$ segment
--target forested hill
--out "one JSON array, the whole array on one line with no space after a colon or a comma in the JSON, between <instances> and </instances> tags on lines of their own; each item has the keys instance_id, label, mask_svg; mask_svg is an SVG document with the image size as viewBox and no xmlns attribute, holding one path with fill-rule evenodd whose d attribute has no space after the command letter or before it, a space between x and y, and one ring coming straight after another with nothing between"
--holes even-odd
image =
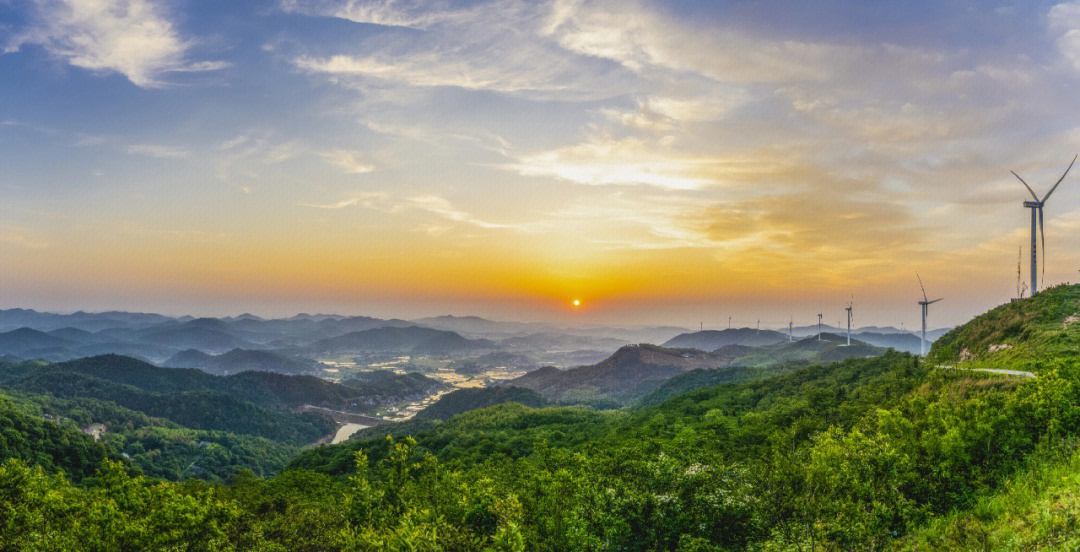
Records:
<instances>
[{"instance_id":1,"label":"forested hill","mask_svg":"<svg viewBox=\"0 0 1080 552\"><path fill-rule=\"evenodd\" d=\"M163 366L182 368L196 368L214 374L223 375L234 374L246 371L264 371L285 374L318 374L324 365L312 360L292 357L282 354L269 351L238 349L238 348L219 355L210 355L194 349L189 349L177 354L163 362Z\"/></svg>"},{"instance_id":2,"label":"forested hill","mask_svg":"<svg viewBox=\"0 0 1080 552\"><path fill-rule=\"evenodd\" d=\"M690 348L705 351L712 351L724 346L732 345L759 346L778 343L788 340L787 335L771 330L758 330L750 328L734 328L722 330L708 330L681 334L663 343L662 347L673 348Z\"/></svg>"},{"instance_id":3,"label":"forested hill","mask_svg":"<svg viewBox=\"0 0 1080 552\"><path fill-rule=\"evenodd\" d=\"M897 352L825 363L791 362L748 381L716 382L703 377L636 406L603 412L580 406L533 408L509 402L409 424L381 426L343 444L306 449L275 477L235 476L229 484L165 483L133 477L129 464L102 463L100 475L75 484L27 466L47 463L23 456L0 465L0 496L13 507L0 528L0 548L29 548L31 543L51 542L58 549L212 549L549 551L564 550L726 551L731 550L1076 550L1080 509L1080 358L1052 349L1071 347L1071 329L1056 317L1076 305L1072 289L1052 289L1000 311L963 326L934 353L949 359L949 347L974 349L1008 338L1014 349L1043 355L1020 358L1043 365L1035 379L961 370ZM138 389L106 379L105 371L65 373ZM19 438L23 430L3 430Z\"/></svg>"},{"instance_id":4,"label":"forested hill","mask_svg":"<svg viewBox=\"0 0 1080 552\"><path fill-rule=\"evenodd\" d=\"M542 368L510 381L511 385L534 390L550 400L569 402L621 401L632 399L647 393L664 381L676 375L695 368L718 367L722 363L715 355L701 351L689 349L671 349L649 345L635 345L622 347L608 358L594 365L562 370L551 367Z\"/></svg>"},{"instance_id":5,"label":"forested hill","mask_svg":"<svg viewBox=\"0 0 1080 552\"><path fill-rule=\"evenodd\" d=\"M928 356L934 363L979 368L1006 368L1021 370L1039 371L1058 362L1075 360L1080 353L1080 285L1058 285L1044 290L1032 297L1003 304L951 330L935 342Z\"/></svg>"},{"instance_id":6,"label":"forested hill","mask_svg":"<svg viewBox=\"0 0 1080 552\"><path fill-rule=\"evenodd\" d=\"M2 438L9 450L25 448L20 454L6 453L3 457L40 458L42 465L62 467L67 473L80 476L91 474L105 456L116 459L126 453L132 468L147 474L174 479L189 477L221 480L244 468L265 476L276 472L302 447L330 435L336 428L332 420L319 415L295 411L307 403L338 409L374 409L388 401L415 400L440 389L441 383L419 374L384 373L339 385L309 376L292 376L263 372L246 372L223 378L192 369L161 368L135 359L110 355L54 364L39 362L0 363L0 401L6 399L37 426L9 416L10 426L34 437L29 444L47 441L43 453L26 445L28 439L7 434ZM95 429L104 447L78 448L87 441L82 431ZM93 466L78 460L100 448ZM72 464L52 459L70 456Z\"/></svg>"},{"instance_id":7,"label":"forested hill","mask_svg":"<svg viewBox=\"0 0 1080 552\"><path fill-rule=\"evenodd\" d=\"M510 386L500 386L485 388L468 388L456 390L443 396L437 401L417 414L416 419L422 419L447 420L459 414L472 410L507 403L515 403L530 407L542 407L549 406L550 402L541 395L533 390Z\"/></svg>"},{"instance_id":8,"label":"forested hill","mask_svg":"<svg viewBox=\"0 0 1080 552\"><path fill-rule=\"evenodd\" d=\"M678 379L691 370L703 370L713 383L741 381L777 373L807 363L826 363L853 357L871 357L883 354L886 350L855 340L847 347L845 337L825 333L819 338L815 336L792 341L785 340L761 346L726 345L710 353L694 349L673 349L651 345L624 346L603 361L594 365L561 370L545 366L513 380L509 384L536 391L551 401L610 406L631 403L647 395L674 378Z\"/></svg>"},{"instance_id":9,"label":"forested hill","mask_svg":"<svg viewBox=\"0 0 1080 552\"><path fill-rule=\"evenodd\" d=\"M103 355L54 364L25 363L8 365L0 368L0 384L18 388L36 380L47 387L47 381L56 381L59 386L64 379L81 376L133 387L149 393L164 394L196 393L203 392L226 395L262 406L293 408L305 404L332 407L340 407L351 393L348 388L311 376L290 376L273 373L247 372L229 376L216 376L197 369L185 368L163 368L132 358L115 355Z\"/></svg>"}]
</instances>

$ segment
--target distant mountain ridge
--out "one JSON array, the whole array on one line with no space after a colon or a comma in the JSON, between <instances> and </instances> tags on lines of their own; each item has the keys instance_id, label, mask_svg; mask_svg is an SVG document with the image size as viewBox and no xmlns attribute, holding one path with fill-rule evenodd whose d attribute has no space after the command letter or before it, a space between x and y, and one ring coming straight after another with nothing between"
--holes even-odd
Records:
<instances>
[{"instance_id":1,"label":"distant mountain ridge","mask_svg":"<svg viewBox=\"0 0 1080 552\"><path fill-rule=\"evenodd\" d=\"M318 374L323 366L315 361L292 357L269 351L249 350L237 348L219 355L211 355L195 349L189 349L177 354L164 362L164 366L180 368L196 368L211 373L221 375L234 374L245 371L263 371L287 374Z\"/></svg>"},{"instance_id":2,"label":"distant mountain ridge","mask_svg":"<svg viewBox=\"0 0 1080 552\"><path fill-rule=\"evenodd\" d=\"M385 327L355 332L317 341L306 348L313 353L341 353L367 351L388 352L445 353L482 350L494 348L495 344L487 339L468 339L455 332L415 326L407 327Z\"/></svg>"},{"instance_id":3,"label":"distant mountain ridge","mask_svg":"<svg viewBox=\"0 0 1080 552\"><path fill-rule=\"evenodd\" d=\"M721 330L708 330L686 333L676 336L661 345L665 347L672 348L691 348L706 351L713 351L727 345L759 346L772 344L787 340L787 335L771 330L759 330L752 328L734 328Z\"/></svg>"},{"instance_id":4,"label":"distant mountain ridge","mask_svg":"<svg viewBox=\"0 0 1080 552\"><path fill-rule=\"evenodd\" d=\"M695 368L711 368L719 366L720 362L716 356L699 350L679 350L649 345L629 345L621 348L606 360L594 365L561 370L550 366L539 369L507 382L511 385L536 391L550 400L590 402L600 400L618 401L644 394L670 377Z\"/></svg>"},{"instance_id":5,"label":"distant mountain ridge","mask_svg":"<svg viewBox=\"0 0 1080 552\"><path fill-rule=\"evenodd\" d=\"M694 349L676 349L651 345L625 346L600 363L563 370L549 366L538 369L512 380L507 384L534 390L553 401L595 403L610 401L624 404L648 394L668 380L692 370L726 370L722 376L723 381L733 381L755 374L754 370L785 364L827 363L854 357L872 357L884 354L887 350L853 339L850 346L846 346L846 338L832 334L823 334L820 342L816 337L790 341L785 337L780 341L755 347L736 343L725 345L711 352ZM715 341L716 336L706 335L705 341Z\"/></svg>"}]
</instances>

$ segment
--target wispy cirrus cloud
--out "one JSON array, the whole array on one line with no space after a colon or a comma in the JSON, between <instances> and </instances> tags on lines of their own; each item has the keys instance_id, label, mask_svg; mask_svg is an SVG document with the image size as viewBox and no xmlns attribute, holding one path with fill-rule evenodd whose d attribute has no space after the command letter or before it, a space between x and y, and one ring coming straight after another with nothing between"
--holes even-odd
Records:
<instances>
[{"instance_id":1,"label":"wispy cirrus cloud","mask_svg":"<svg viewBox=\"0 0 1080 552\"><path fill-rule=\"evenodd\" d=\"M184 149L169 146L154 144L134 144L127 147L127 154L143 155L160 159L186 159L191 157L191 152Z\"/></svg>"},{"instance_id":2,"label":"wispy cirrus cloud","mask_svg":"<svg viewBox=\"0 0 1080 552\"><path fill-rule=\"evenodd\" d=\"M388 198L388 194L380 192L363 192L336 202L326 204L302 203L300 205L306 207L331 210L336 210L354 206L362 206L375 209L376 201L386 201Z\"/></svg>"},{"instance_id":3,"label":"wispy cirrus cloud","mask_svg":"<svg viewBox=\"0 0 1080 552\"><path fill-rule=\"evenodd\" d=\"M344 150L334 150L317 154L322 158L328 162L341 168L347 172L353 174L360 174L369 173L375 171L376 167L372 164L363 160L359 154Z\"/></svg>"},{"instance_id":4,"label":"wispy cirrus cloud","mask_svg":"<svg viewBox=\"0 0 1080 552\"><path fill-rule=\"evenodd\" d=\"M0 244L5 244L21 248L35 250L49 248L52 244L48 241L33 236L31 231L24 227L11 224L0 223Z\"/></svg>"},{"instance_id":5,"label":"wispy cirrus cloud","mask_svg":"<svg viewBox=\"0 0 1080 552\"><path fill-rule=\"evenodd\" d=\"M522 154L497 167L529 177L553 177L560 180L592 186L621 185L643 185L672 190L695 190L715 186L740 183L750 175L760 176L778 170L780 164L775 162L708 153L680 151L665 144L663 140L640 138L618 138L601 133L569 147Z\"/></svg>"},{"instance_id":6,"label":"wispy cirrus cloud","mask_svg":"<svg viewBox=\"0 0 1080 552\"><path fill-rule=\"evenodd\" d=\"M455 18L465 13L453 10L447 2L385 0L366 1L362 0L282 0L280 4L281 10L290 13L334 17L360 23L394 27L427 28L434 24Z\"/></svg>"},{"instance_id":7,"label":"wispy cirrus cloud","mask_svg":"<svg viewBox=\"0 0 1080 552\"><path fill-rule=\"evenodd\" d=\"M17 51L26 44L39 45L52 55L74 66L98 72L119 72L138 87L155 88L167 85L164 75L173 72L195 72L219 70L229 65L223 61L192 61L187 58L194 41L182 37L171 20L165 5L148 0L103 0L91 2L72 0L32 0L30 4L32 12L30 26L15 33L4 47L5 52Z\"/></svg>"},{"instance_id":8,"label":"wispy cirrus cloud","mask_svg":"<svg viewBox=\"0 0 1080 552\"><path fill-rule=\"evenodd\" d=\"M320 209L335 210L351 207L362 207L390 214L414 214L418 212L436 216L448 222L481 229L525 229L526 225L511 223L494 222L475 215L466 210L460 208L444 197L433 193L419 193L391 194L384 192L361 192L354 193L339 201L328 203L300 203L301 206Z\"/></svg>"}]
</instances>

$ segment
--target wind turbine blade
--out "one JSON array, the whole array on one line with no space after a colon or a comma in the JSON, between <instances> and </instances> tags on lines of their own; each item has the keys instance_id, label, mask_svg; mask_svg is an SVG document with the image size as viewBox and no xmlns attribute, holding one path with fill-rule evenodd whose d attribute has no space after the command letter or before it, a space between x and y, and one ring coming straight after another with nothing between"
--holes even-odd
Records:
<instances>
[{"instance_id":1,"label":"wind turbine blade","mask_svg":"<svg viewBox=\"0 0 1080 552\"><path fill-rule=\"evenodd\" d=\"M1036 201L1040 201L1038 197L1029 185L1020 177L1013 171L1009 171L1016 176L1027 189L1032 196Z\"/></svg>"},{"instance_id":2,"label":"wind turbine blade","mask_svg":"<svg viewBox=\"0 0 1080 552\"><path fill-rule=\"evenodd\" d=\"M920 288L924 297L924 301L928 300L927 296L925 292L925 289L922 282L921 283L921 278L917 272L917 277L919 282Z\"/></svg>"},{"instance_id":3,"label":"wind turbine blade","mask_svg":"<svg viewBox=\"0 0 1080 552\"><path fill-rule=\"evenodd\" d=\"M1042 200L1044 202L1048 199L1065 177L1075 162L1078 156L1074 156L1074 158L1062 176L1048 192Z\"/></svg>"},{"instance_id":4,"label":"wind turbine blade","mask_svg":"<svg viewBox=\"0 0 1080 552\"><path fill-rule=\"evenodd\" d=\"M930 304L932 304L940 301L944 299L942 298L938 298L940 299L937 299L930 301L927 302L928 306Z\"/></svg>"},{"instance_id":5,"label":"wind turbine blade","mask_svg":"<svg viewBox=\"0 0 1080 552\"><path fill-rule=\"evenodd\" d=\"M1045 277L1045 235L1043 229L1043 208L1040 206L1038 209L1038 213L1039 231L1041 239L1042 245L1042 254L1043 258L1042 267L1042 276Z\"/></svg>"}]
</instances>

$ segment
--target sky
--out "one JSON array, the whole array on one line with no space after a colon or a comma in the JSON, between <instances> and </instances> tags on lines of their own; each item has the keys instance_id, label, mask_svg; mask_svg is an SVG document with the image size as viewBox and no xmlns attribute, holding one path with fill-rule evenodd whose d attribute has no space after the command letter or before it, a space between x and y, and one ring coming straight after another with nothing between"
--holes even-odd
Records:
<instances>
[{"instance_id":1,"label":"sky","mask_svg":"<svg viewBox=\"0 0 1080 552\"><path fill-rule=\"evenodd\" d=\"M261 2L196 0L0 0L0 307L60 311L115 309L203 315L327 312L406 317L451 314L570 324L642 324L778 326L840 321L853 300L855 325L919 325L919 273L932 299L930 327L954 325L1016 296L1018 250L1029 256L1030 216L1013 169L1043 195L1080 150L1080 2L954 2L610 1L266 0ZM1080 168L1075 168L1046 204L1045 282L1080 281Z\"/></svg>"}]
</instances>

